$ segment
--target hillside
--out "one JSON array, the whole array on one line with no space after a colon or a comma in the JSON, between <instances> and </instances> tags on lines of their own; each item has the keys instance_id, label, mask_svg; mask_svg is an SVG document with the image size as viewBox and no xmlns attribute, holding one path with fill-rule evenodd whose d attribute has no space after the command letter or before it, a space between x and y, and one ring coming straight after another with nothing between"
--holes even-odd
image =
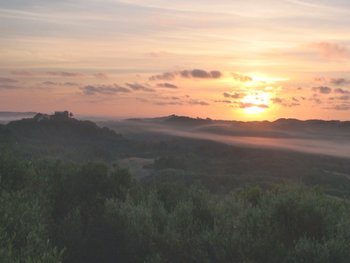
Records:
<instances>
[{"instance_id":1,"label":"hillside","mask_svg":"<svg viewBox=\"0 0 350 263\"><path fill-rule=\"evenodd\" d=\"M32 118L28 118L10 122L0 126L1 141L10 147L28 156L65 159L72 160L110 160L115 159L115 156L126 151L128 143L122 136L107 128L102 128L90 121L81 121L68 116L50 115L38 114Z\"/></svg>"},{"instance_id":2,"label":"hillside","mask_svg":"<svg viewBox=\"0 0 350 263\"><path fill-rule=\"evenodd\" d=\"M254 121L250 122L234 121L213 120L208 118L204 119L200 118L194 118L183 116L171 115L167 117L139 119L127 119L126 122L144 124L155 125L163 127L168 127L193 130L200 132L209 132L217 134L229 135L233 135L271 137L299 138L303 137L310 138L335 138L340 137L341 139L345 138L350 138L350 121L341 121L333 120L329 121L323 120L305 120L305 121L294 119L279 119L275 121Z\"/></svg>"},{"instance_id":3,"label":"hillside","mask_svg":"<svg viewBox=\"0 0 350 263\"><path fill-rule=\"evenodd\" d=\"M166 263L189 262L311 262L336 262L349 262L350 196L350 159L320 154L313 154L263 147L247 147L243 145L233 145L208 139L191 138L158 131L160 124L169 128L169 122L179 130L205 125L214 121L172 116L154 121L137 120L105 123L112 128L101 127L92 122L75 120L67 111L52 115L38 114L32 118L15 121L0 126L0 145L4 151L0 151L0 262L39 262L90 263L107 262ZM150 124L157 128L152 131Z\"/></svg>"}]
</instances>

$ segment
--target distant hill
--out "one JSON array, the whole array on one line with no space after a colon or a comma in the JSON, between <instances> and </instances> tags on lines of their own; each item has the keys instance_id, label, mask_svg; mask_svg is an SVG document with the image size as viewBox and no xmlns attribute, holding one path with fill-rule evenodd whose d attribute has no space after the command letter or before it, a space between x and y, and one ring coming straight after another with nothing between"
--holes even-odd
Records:
<instances>
[{"instance_id":1,"label":"distant hill","mask_svg":"<svg viewBox=\"0 0 350 263\"><path fill-rule=\"evenodd\" d=\"M128 121L146 122L155 123L166 123L170 124L187 125L187 124L196 125L204 124L212 122L213 121L209 118L204 119L200 118L193 118L185 116L179 116L174 114L169 116L150 118L132 118L125 120Z\"/></svg>"},{"instance_id":2,"label":"distant hill","mask_svg":"<svg viewBox=\"0 0 350 263\"><path fill-rule=\"evenodd\" d=\"M279 119L275 121L250 121L252 122L234 121L214 120L207 118L194 118L183 116L172 115L158 118L134 119L128 119L127 122L145 124L151 125L152 124L162 127L167 127L183 129L185 128L197 132L206 132L223 135L242 136L275 137L296 138L315 137L328 138L340 136L343 137L350 137L350 121L343 121L333 120L329 121L323 120L308 120L304 121L295 119Z\"/></svg>"},{"instance_id":3,"label":"distant hill","mask_svg":"<svg viewBox=\"0 0 350 263\"><path fill-rule=\"evenodd\" d=\"M128 167L134 175L148 183L173 180L189 183L198 181L219 192L235 188L246 184L262 182L265 186L285 180L302 181L311 185L319 184L338 196L345 195L350 196L350 161L349 140L342 139L338 141L301 139L280 138L284 136L301 136L302 132L293 134L297 126L316 127L326 126L341 127L340 123L290 120L279 120L275 122L239 122L192 118L174 115L153 119L138 119L101 123L115 129L103 128L90 121L82 121L75 119L67 112L59 112L53 115L38 114L31 118L9 122L5 125L0 125L0 151L7 148L15 151L15 156L23 156L27 159L49 159L82 162L94 161L112 163L116 163L122 167ZM273 147L269 144L259 143L258 139L252 136L265 136L262 141L278 142L278 147ZM335 137L334 132L325 132L326 136ZM304 133L313 138L310 131ZM347 130L346 126L338 130Z\"/></svg>"},{"instance_id":4,"label":"distant hill","mask_svg":"<svg viewBox=\"0 0 350 263\"><path fill-rule=\"evenodd\" d=\"M128 144L126 139L121 135L108 128L102 128L90 121L81 121L68 116L37 114L32 118L28 118L20 120L12 121L5 125L0 125L1 143L10 145L20 152L29 155L40 157L44 157L75 160L109 160L114 159L117 154L121 152L125 152Z\"/></svg>"}]
</instances>

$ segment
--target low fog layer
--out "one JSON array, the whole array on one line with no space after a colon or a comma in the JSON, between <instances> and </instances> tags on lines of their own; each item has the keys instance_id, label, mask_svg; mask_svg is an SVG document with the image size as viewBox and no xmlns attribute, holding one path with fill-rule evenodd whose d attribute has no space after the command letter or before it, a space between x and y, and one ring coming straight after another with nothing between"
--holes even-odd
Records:
<instances>
[{"instance_id":1,"label":"low fog layer","mask_svg":"<svg viewBox=\"0 0 350 263\"><path fill-rule=\"evenodd\" d=\"M184 137L198 139L203 139L215 141L222 143L239 146L259 148L263 147L283 149L302 152L340 157L350 158L350 141L336 140L305 139L289 138L256 137L249 136L235 136L219 135L211 133L200 132L196 133L185 131L181 131L173 129L164 129L154 128L152 131L164 133L171 135Z\"/></svg>"},{"instance_id":2,"label":"low fog layer","mask_svg":"<svg viewBox=\"0 0 350 263\"><path fill-rule=\"evenodd\" d=\"M173 116L166 118L124 120L126 121L103 123L107 126L114 129L123 134L152 133L198 139L202 139L216 141L222 143L244 147L262 148L263 147L288 150L308 153L350 158L350 127L348 122L326 121L309 121L287 120L280 120L273 122L246 122L214 121L207 119L195 119Z\"/></svg>"}]
</instances>

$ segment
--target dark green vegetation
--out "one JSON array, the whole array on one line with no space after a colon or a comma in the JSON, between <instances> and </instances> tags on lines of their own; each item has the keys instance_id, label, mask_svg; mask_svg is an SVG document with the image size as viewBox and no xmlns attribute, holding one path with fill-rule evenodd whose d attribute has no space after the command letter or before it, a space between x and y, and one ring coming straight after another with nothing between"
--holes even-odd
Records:
<instances>
[{"instance_id":1,"label":"dark green vegetation","mask_svg":"<svg viewBox=\"0 0 350 263\"><path fill-rule=\"evenodd\" d=\"M35 119L12 122L0 128L1 137L0 173L0 262L350 262L350 182L347 176L350 172L349 160L331 157L311 155L274 150L239 148L210 142L144 133L129 137L120 135L106 128L100 128L93 123L69 118ZM119 158L135 157L154 158L154 163L146 167L150 172L149 177L137 178L118 165Z\"/></svg>"},{"instance_id":2,"label":"dark green vegetation","mask_svg":"<svg viewBox=\"0 0 350 263\"><path fill-rule=\"evenodd\" d=\"M0 125L0 142L4 142L21 155L23 155L27 158L41 158L41 157L66 160L83 161L94 161L99 160L110 161L115 159L115 154L127 152L126 141L122 136L117 134L108 128L101 128L91 121L79 121L73 118L56 115L49 116L38 114L33 118L20 120L11 122L6 125Z\"/></svg>"}]
</instances>

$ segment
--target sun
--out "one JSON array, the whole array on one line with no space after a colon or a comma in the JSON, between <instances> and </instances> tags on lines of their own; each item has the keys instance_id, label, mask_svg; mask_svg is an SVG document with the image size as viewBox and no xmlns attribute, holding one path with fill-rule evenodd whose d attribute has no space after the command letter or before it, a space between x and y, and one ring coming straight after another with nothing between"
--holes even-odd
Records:
<instances>
[{"instance_id":1,"label":"sun","mask_svg":"<svg viewBox=\"0 0 350 263\"><path fill-rule=\"evenodd\" d=\"M258 92L260 93L256 93L247 95L243 98L241 102L241 106L246 114L260 114L266 111L269 106L269 101L270 97L268 93L264 92Z\"/></svg>"}]
</instances>

